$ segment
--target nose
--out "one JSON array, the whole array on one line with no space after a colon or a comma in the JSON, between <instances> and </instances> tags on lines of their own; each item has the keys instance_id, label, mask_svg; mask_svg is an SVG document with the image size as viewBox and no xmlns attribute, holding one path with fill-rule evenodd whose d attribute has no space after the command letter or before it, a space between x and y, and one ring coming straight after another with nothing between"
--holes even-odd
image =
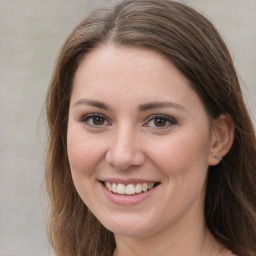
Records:
<instances>
[{"instance_id":1,"label":"nose","mask_svg":"<svg viewBox=\"0 0 256 256\"><path fill-rule=\"evenodd\" d=\"M136 133L133 129L126 126L127 127L120 128L114 135L106 155L106 161L111 165L115 167L115 169L123 171L123 170L127 170L133 167L138 167L144 164L146 158L144 153L142 149L142 145L138 139L138 135Z\"/></svg>"}]
</instances>

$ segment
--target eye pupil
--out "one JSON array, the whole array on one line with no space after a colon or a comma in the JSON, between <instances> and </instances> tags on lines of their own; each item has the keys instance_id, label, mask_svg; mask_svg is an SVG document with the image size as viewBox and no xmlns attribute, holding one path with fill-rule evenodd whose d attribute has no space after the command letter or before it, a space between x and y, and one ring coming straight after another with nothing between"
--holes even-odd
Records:
<instances>
[{"instance_id":1,"label":"eye pupil","mask_svg":"<svg viewBox=\"0 0 256 256\"><path fill-rule=\"evenodd\" d=\"M103 125L104 123L104 118L100 117L94 117L93 120L93 124L96 125Z\"/></svg>"},{"instance_id":2,"label":"eye pupil","mask_svg":"<svg viewBox=\"0 0 256 256\"><path fill-rule=\"evenodd\" d=\"M158 127L164 127L166 124L166 120L165 120L161 118L156 118L154 121L155 126Z\"/></svg>"}]
</instances>

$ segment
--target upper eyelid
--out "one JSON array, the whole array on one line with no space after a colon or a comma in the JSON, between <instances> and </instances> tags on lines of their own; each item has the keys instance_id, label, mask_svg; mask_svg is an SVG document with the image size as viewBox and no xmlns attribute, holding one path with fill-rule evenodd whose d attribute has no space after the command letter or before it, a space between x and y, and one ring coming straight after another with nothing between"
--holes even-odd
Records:
<instances>
[{"instance_id":1,"label":"upper eyelid","mask_svg":"<svg viewBox=\"0 0 256 256\"><path fill-rule=\"evenodd\" d=\"M98 117L104 118L106 122L111 123L111 121L104 115L100 113L91 113L83 115L81 118L79 118L80 123L81 122L85 122L89 119L91 118Z\"/></svg>"},{"instance_id":2,"label":"upper eyelid","mask_svg":"<svg viewBox=\"0 0 256 256\"><path fill-rule=\"evenodd\" d=\"M143 127L148 127L152 129L160 131L161 130L165 130L172 127L174 125L178 124L177 120L174 118L167 115L159 114L154 114L156 115L152 115L147 118L143 124ZM156 127L149 125L149 122L153 121L154 119L158 119L156 118L164 119L168 122L170 123L162 127L157 127L156 125Z\"/></svg>"},{"instance_id":3,"label":"upper eyelid","mask_svg":"<svg viewBox=\"0 0 256 256\"><path fill-rule=\"evenodd\" d=\"M152 115L146 118L145 121L149 121L155 118L163 118L164 119L174 121L172 122L176 122L178 121L174 118L164 114L156 114Z\"/></svg>"},{"instance_id":4,"label":"upper eyelid","mask_svg":"<svg viewBox=\"0 0 256 256\"><path fill-rule=\"evenodd\" d=\"M86 114L82 115L83 116L79 119L81 120L92 117L97 117L97 116L107 119L105 120L109 119L103 114L99 113L90 113Z\"/></svg>"}]
</instances>

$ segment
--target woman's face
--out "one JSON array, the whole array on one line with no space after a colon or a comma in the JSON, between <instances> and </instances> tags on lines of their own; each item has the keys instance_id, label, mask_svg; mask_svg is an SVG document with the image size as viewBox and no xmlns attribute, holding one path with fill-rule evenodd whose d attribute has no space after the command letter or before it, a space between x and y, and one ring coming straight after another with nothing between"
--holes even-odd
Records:
<instances>
[{"instance_id":1,"label":"woman's face","mask_svg":"<svg viewBox=\"0 0 256 256\"><path fill-rule=\"evenodd\" d=\"M165 57L151 50L135 48L120 48L113 46L101 46L93 51L83 59L75 75L70 105L67 140L68 154L73 180L76 188L83 201L105 227L116 234L135 237L149 236L161 232L165 232L182 227L189 227L195 223L203 222L203 205L206 183L207 170L211 156L212 141L210 131L209 119L201 101L198 96L190 86L187 80Z\"/></svg>"}]
</instances>

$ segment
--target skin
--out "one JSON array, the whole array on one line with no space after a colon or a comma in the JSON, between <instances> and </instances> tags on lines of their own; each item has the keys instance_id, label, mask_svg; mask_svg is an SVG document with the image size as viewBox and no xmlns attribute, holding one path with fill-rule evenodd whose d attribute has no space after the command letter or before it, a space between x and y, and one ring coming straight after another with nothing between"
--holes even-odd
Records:
<instances>
[{"instance_id":1,"label":"skin","mask_svg":"<svg viewBox=\"0 0 256 256\"><path fill-rule=\"evenodd\" d=\"M98 47L88 54L81 62L75 75L70 105L67 141L69 158L73 180L78 193L87 206L105 227L114 233L117 247L114 255L180 255L225 255L225 251L214 239L205 226L203 210L208 166L218 164L217 155L224 155L228 151L230 144L227 138L230 130L224 115L218 121L211 122L201 101L195 91L190 87L189 82L164 56L151 50L138 48L123 48L109 45ZM139 203L131 205L120 205L109 200L104 192L104 187L101 182L108 179L119 179L125 182L130 179L148 180L160 183L148 197ZM166 103L158 106L150 104L157 103ZM94 115L101 114L100 118Z\"/></svg>"}]
</instances>

